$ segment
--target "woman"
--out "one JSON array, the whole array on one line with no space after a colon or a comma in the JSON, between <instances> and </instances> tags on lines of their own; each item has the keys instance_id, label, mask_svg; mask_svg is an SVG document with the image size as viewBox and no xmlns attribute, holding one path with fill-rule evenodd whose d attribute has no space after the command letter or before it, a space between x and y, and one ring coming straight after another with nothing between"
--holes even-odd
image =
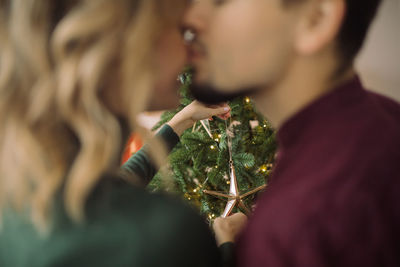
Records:
<instances>
[{"instance_id":1,"label":"woman","mask_svg":"<svg viewBox=\"0 0 400 267\"><path fill-rule=\"evenodd\" d=\"M149 194L139 186L130 186L116 175L123 142L134 126L137 113L148 108L164 108L176 99L175 78L185 61L179 29L180 18L185 7L186 0L0 0L0 213L1 217L0 244L0 266L216 266L219 258L215 242L207 227L195 213L179 201L162 195ZM159 134L164 138L174 138L195 120L225 113L224 107L209 109L195 102L176 116ZM125 169L140 174L140 162L144 159L144 169L150 170L146 151L142 151Z\"/></svg>"}]
</instances>

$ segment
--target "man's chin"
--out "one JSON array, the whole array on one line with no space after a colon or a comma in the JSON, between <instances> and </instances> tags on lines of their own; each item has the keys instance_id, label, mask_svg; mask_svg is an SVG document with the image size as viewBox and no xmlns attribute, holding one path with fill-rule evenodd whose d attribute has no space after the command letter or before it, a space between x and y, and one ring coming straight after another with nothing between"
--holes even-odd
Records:
<instances>
[{"instance_id":1,"label":"man's chin","mask_svg":"<svg viewBox=\"0 0 400 267\"><path fill-rule=\"evenodd\" d=\"M190 86L190 91L193 97L197 100L203 103L211 105L230 101L238 97L248 96L254 94L259 89L255 88L238 88L233 92L224 92L221 90L208 84L199 84L195 83Z\"/></svg>"}]
</instances>

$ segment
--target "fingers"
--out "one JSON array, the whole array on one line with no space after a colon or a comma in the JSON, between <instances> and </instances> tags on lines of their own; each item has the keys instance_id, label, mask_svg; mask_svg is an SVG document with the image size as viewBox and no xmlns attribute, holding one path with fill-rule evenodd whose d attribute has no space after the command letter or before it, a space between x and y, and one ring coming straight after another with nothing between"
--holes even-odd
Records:
<instances>
[{"instance_id":1,"label":"fingers","mask_svg":"<svg viewBox=\"0 0 400 267\"><path fill-rule=\"evenodd\" d=\"M239 226L243 226L247 221L247 216L244 214L240 212L233 214L232 215L225 218L226 219L230 220L230 221Z\"/></svg>"},{"instance_id":2,"label":"fingers","mask_svg":"<svg viewBox=\"0 0 400 267\"><path fill-rule=\"evenodd\" d=\"M231 118L231 114L230 111L226 113L219 116L217 117L221 117L220 118L225 120L229 118L230 116Z\"/></svg>"},{"instance_id":3,"label":"fingers","mask_svg":"<svg viewBox=\"0 0 400 267\"><path fill-rule=\"evenodd\" d=\"M230 111L226 113L221 115L215 115L218 117L224 120L225 120L231 117L231 115ZM210 120L213 120L211 116Z\"/></svg>"},{"instance_id":4,"label":"fingers","mask_svg":"<svg viewBox=\"0 0 400 267\"><path fill-rule=\"evenodd\" d=\"M228 104L227 103L223 103L218 105L204 105L204 104L197 101L193 101L186 109L186 112L191 116L194 121L208 118L212 121L212 116L217 116L222 119L226 119L230 117L230 108Z\"/></svg>"},{"instance_id":5,"label":"fingers","mask_svg":"<svg viewBox=\"0 0 400 267\"><path fill-rule=\"evenodd\" d=\"M247 216L244 214L240 212L239 212L226 217L219 217L214 220L214 229L217 228L228 228L233 229L231 228L240 229L246 224L247 220Z\"/></svg>"},{"instance_id":6,"label":"fingers","mask_svg":"<svg viewBox=\"0 0 400 267\"><path fill-rule=\"evenodd\" d=\"M247 216L242 213L237 213L232 215L225 218L220 217L216 219L215 220L213 226L214 231L216 235L216 240L218 245L220 245L226 242L234 242L237 236L242 230L246 224L247 222Z\"/></svg>"},{"instance_id":7,"label":"fingers","mask_svg":"<svg viewBox=\"0 0 400 267\"><path fill-rule=\"evenodd\" d=\"M224 105L224 106L217 108L209 108L210 116L210 117L215 116L217 116L221 118L222 119L226 119L230 117L230 107L228 105Z\"/></svg>"}]
</instances>

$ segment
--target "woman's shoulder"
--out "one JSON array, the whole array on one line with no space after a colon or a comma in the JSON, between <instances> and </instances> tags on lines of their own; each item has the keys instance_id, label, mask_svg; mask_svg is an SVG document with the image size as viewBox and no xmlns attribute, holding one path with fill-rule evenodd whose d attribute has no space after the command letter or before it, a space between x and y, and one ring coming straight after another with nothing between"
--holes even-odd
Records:
<instances>
[{"instance_id":1,"label":"woman's shoulder","mask_svg":"<svg viewBox=\"0 0 400 267\"><path fill-rule=\"evenodd\" d=\"M86 204L86 217L83 223L73 223L65 213L63 206L59 203L54 214L53 226L49 235L42 237L36 233L33 226L29 226L21 219L15 219L4 225L3 233L6 238L0 241L0 250L21 251L17 254L5 254L0 251L0 263L7 262L4 266L51 266L56 262L62 262L61 266L150 266L188 266L187 262L192 262L191 266L216 266L219 260L218 251L213 237L205 221L190 207L178 199L161 193L150 193L143 188L132 186L110 176L101 180L90 195ZM28 265L15 265L22 256ZM199 251L203 251L206 256L199 257ZM36 265L32 263L41 261L47 263Z\"/></svg>"},{"instance_id":2,"label":"woman's shoulder","mask_svg":"<svg viewBox=\"0 0 400 267\"><path fill-rule=\"evenodd\" d=\"M146 238L153 237L158 240L160 236L165 237L169 235L182 238L185 237L185 231L191 232L191 238L201 238L197 233L206 234L206 236L211 235L209 227L206 222L193 207L183 201L180 197L165 193L159 192L150 192L144 188L132 185L121 180L117 177L108 177L101 181L88 200L86 207L87 223L103 221L107 222L116 220L121 225L125 225L130 231L135 232L132 228L140 229L140 234L146 233ZM139 233L134 233L135 239Z\"/></svg>"},{"instance_id":3,"label":"woman's shoulder","mask_svg":"<svg viewBox=\"0 0 400 267\"><path fill-rule=\"evenodd\" d=\"M141 214L143 216L155 216L169 214L181 213L199 218L199 216L195 210L183 201L179 197L160 192L150 192L143 187L134 185L116 176L109 175L101 180L90 195L87 201L85 209L89 220L93 219L97 216L108 213L113 214L119 214L128 217L132 216L136 219L138 218L137 214Z\"/></svg>"},{"instance_id":4,"label":"woman's shoulder","mask_svg":"<svg viewBox=\"0 0 400 267\"><path fill-rule=\"evenodd\" d=\"M145 262L145 266L187 266L187 262L193 262L193 266L214 266L219 260L218 250L214 239L206 222L195 210L179 198L162 193L150 193L145 188L136 187L114 179L114 177L109 177L100 184L89 200L87 205L88 223L96 224L102 222L111 235L117 235L124 240L134 250L145 254L138 257ZM208 253L208 257L197 259L199 249ZM151 255L151 251L157 251L158 255Z\"/></svg>"}]
</instances>

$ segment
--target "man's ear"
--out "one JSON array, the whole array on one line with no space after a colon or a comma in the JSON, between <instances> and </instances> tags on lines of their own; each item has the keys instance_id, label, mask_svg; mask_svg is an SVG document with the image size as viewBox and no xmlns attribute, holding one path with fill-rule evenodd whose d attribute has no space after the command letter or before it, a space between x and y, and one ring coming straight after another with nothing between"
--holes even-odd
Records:
<instances>
[{"instance_id":1,"label":"man's ear","mask_svg":"<svg viewBox=\"0 0 400 267\"><path fill-rule=\"evenodd\" d=\"M299 23L296 29L295 42L295 48L298 53L304 55L310 55L318 52L333 43L338 34L344 19L346 8L345 0L311 0L304 8L300 17Z\"/></svg>"}]
</instances>

